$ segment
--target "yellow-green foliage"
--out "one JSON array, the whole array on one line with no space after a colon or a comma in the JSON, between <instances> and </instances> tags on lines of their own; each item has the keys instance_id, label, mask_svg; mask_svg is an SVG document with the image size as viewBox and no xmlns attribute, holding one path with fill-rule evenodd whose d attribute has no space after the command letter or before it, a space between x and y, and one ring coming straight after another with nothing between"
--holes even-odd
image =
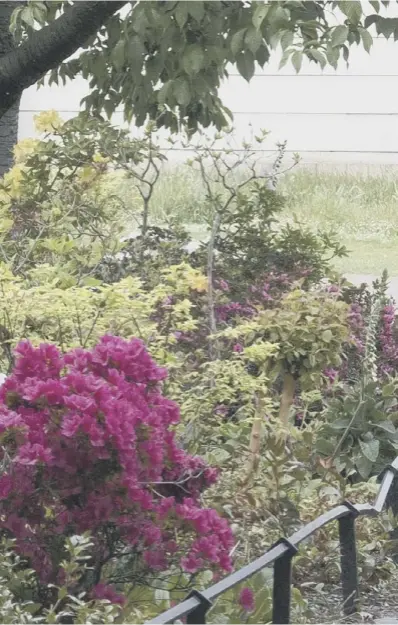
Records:
<instances>
[{"instance_id":1,"label":"yellow-green foliage","mask_svg":"<svg viewBox=\"0 0 398 625\"><path fill-rule=\"evenodd\" d=\"M264 406L268 414L272 414L273 406L271 400L266 397L270 382L264 372L257 376L251 376L247 369L247 362L244 356L230 352L229 358L204 363L195 370L183 376L184 387L180 385L183 378L178 378L170 387L170 391L180 405L185 433L185 442L193 452L203 454L211 464L222 465L235 455L238 449L247 448L255 411L255 394L265 395ZM270 357L275 353L275 346L265 342L262 347ZM226 417L235 404L233 419Z\"/></svg>"},{"instance_id":2,"label":"yellow-green foliage","mask_svg":"<svg viewBox=\"0 0 398 625\"><path fill-rule=\"evenodd\" d=\"M322 372L326 367L338 367L341 363L341 354L344 343L349 340L349 334L347 320L348 306L331 294L320 291L308 292L298 288L283 296L277 307L261 311L254 320L240 324L236 327L225 330L222 335L228 338L242 339L247 346L245 351L248 356L264 366L273 365L269 373L272 377L282 371L289 372L299 378L304 388L316 388L320 381ZM264 341L277 345L277 350L271 359L266 357L262 363L262 346Z\"/></svg>"},{"instance_id":3,"label":"yellow-green foliage","mask_svg":"<svg viewBox=\"0 0 398 625\"><path fill-rule=\"evenodd\" d=\"M36 117L36 129L45 134L42 139L26 139L15 146L15 165L0 181L0 260L8 263L16 274L25 275L26 271L37 264L47 263L59 268L59 283L68 287L90 273L107 253L115 254L122 248L120 238L126 227L125 208L122 201L112 185L115 169L121 170L123 175L132 175L130 170L133 165L138 167L145 158L146 143L142 141L128 139L126 134L94 119L81 116L64 123L55 112L46 112Z\"/></svg>"},{"instance_id":4,"label":"yellow-green foliage","mask_svg":"<svg viewBox=\"0 0 398 625\"><path fill-rule=\"evenodd\" d=\"M45 266L31 273L33 283L15 277L4 263L0 268L0 334L3 352L0 358L1 371L6 371L9 365L9 347L13 347L22 339L29 339L35 344L45 341L53 342L64 350L79 346L91 346L103 335L108 333L125 337L138 336L144 340L155 358L162 364L172 365L177 356L166 348L176 342L172 334L173 328L187 333L197 327L190 311L193 305L189 298L190 294L197 293L203 286L205 279L200 273L186 265L166 269L158 286L149 292L143 289L140 279L129 277L113 285L105 285L59 288L50 278L53 273L52 268ZM175 296L175 303L168 305L166 313L169 318L170 335L162 334L158 331L156 322L151 318L157 306L170 296Z\"/></svg>"}]
</instances>

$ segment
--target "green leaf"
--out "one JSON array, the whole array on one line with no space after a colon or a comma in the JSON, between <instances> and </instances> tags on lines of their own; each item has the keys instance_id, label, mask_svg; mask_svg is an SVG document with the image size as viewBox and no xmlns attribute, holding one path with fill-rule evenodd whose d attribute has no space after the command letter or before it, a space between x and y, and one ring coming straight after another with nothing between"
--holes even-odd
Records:
<instances>
[{"instance_id":1,"label":"green leaf","mask_svg":"<svg viewBox=\"0 0 398 625\"><path fill-rule=\"evenodd\" d=\"M294 33L290 30L286 30L281 36L280 40L280 44L282 48L283 52L293 44L294 37Z\"/></svg>"},{"instance_id":2,"label":"green leaf","mask_svg":"<svg viewBox=\"0 0 398 625\"><path fill-rule=\"evenodd\" d=\"M160 588L156 588L154 594L155 603L159 605L160 604L164 601L169 602L170 598L170 594L169 591Z\"/></svg>"},{"instance_id":3,"label":"green leaf","mask_svg":"<svg viewBox=\"0 0 398 625\"><path fill-rule=\"evenodd\" d=\"M256 7L252 19L253 26L257 29L260 29L265 18L270 8L268 4L263 3Z\"/></svg>"},{"instance_id":4,"label":"green leaf","mask_svg":"<svg viewBox=\"0 0 398 625\"><path fill-rule=\"evenodd\" d=\"M187 74L191 75L196 74L203 68L205 61L205 55L203 50L200 45L196 44L190 46L184 51L182 61L183 67Z\"/></svg>"},{"instance_id":5,"label":"green leaf","mask_svg":"<svg viewBox=\"0 0 398 625\"><path fill-rule=\"evenodd\" d=\"M379 451L380 445L379 441L377 439L373 439L369 441L363 441L359 439L358 442L361 450L364 456L371 462L376 462L379 455Z\"/></svg>"},{"instance_id":6,"label":"green leaf","mask_svg":"<svg viewBox=\"0 0 398 625\"><path fill-rule=\"evenodd\" d=\"M349 27L344 25L340 25L336 27L333 30L331 38L331 45L333 48L336 47L341 46L347 39L349 32Z\"/></svg>"},{"instance_id":7,"label":"green leaf","mask_svg":"<svg viewBox=\"0 0 398 625\"><path fill-rule=\"evenodd\" d=\"M26 24L32 28L34 27L35 20L34 15L32 8L32 6L28 6L24 8L23 9L20 15L21 20Z\"/></svg>"},{"instance_id":8,"label":"green leaf","mask_svg":"<svg viewBox=\"0 0 398 625\"><path fill-rule=\"evenodd\" d=\"M125 60L125 48L126 44L124 40L122 39L118 41L111 54L111 59L112 63L117 70L121 70L124 64Z\"/></svg>"},{"instance_id":9,"label":"green leaf","mask_svg":"<svg viewBox=\"0 0 398 625\"><path fill-rule=\"evenodd\" d=\"M395 434L396 433L396 429L392 422L388 420L386 420L379 423L374 424L374 427L381 429L386 432L391 434Z\"/></svg>"},{"instance_id":10,"label":"green leaf","mask_svg":"<svg viewBox=\"0 0 398 625\"><path fill-rule=\"evenodd\" d=\"M323 341L329 344L333 337L333 334L331 330L329 329L323 331L321 336Z\"/></svg>"},{"instance_id":11,"label":"green leaf","mask_svg":"<svg viewBox=\"0 0 398 625\"><path fill-rule=\"evenodd\" d=\"M109 119L110 119L115 110L116 106L114 101L109 99L105 99L103 102L103 107L105 111L108 118Z\"/></svg>"},{"instance_id":12,"label":"green leaf","mask_svg":"<svg viewBox=\"0 0 398 625\"><path fill-rule=\"evenodd\" d=\"M326 56L329 63L332 67L337 68L337 67L340 54L338 47L334 48L332 46L328 45L326 52Z\"/></svg>"},{"instance_id":13,"label":"green leaf","mask_svg":"<svg viewBox=\"0 0 398 625\"><path fill-rule=\"evenodd\" d=\"M247 29L245 28L238 31L232 36L230 45L231 51L234 57L242 50L244 37L245 34Z\"/></svg>"},{"instance_id":14,"label":"green leaf","mask_svg":"<svg viewBox=\"0 0 398 625\"><path fill-rule=\"evenodd\" d=\"M372 45L373 43L373 39L371 35L366 29L360 28L359 30L363 45L365 50L369 53Z\"/></svg>"},{"instance_id":15,"label":"green leaf","mask_svg":"<svg viewBox=\"0 0 398 625\"><path fill-rule=\"evenodd\" d=\"M253 54L249 51L245 51L240 53L237 57L236 62L237 68L242 77L246 79L249 82L253 76L255 71L255 66Z\"/></svg>"},{"instance_id":16,"label":"green leaf","mask_svg":"<svg viewBox=\"0 0 398 625\"><path fill-rule=\"evenodd\" d=\"M245 43L251 52L255 55L261 44L263 39L263 37L260 31L253 27L250 27L247 31L245 37Z\"/></svg>"},{"instance_id":17,"label":"green leaf","mask_svg":"<svg viewBox=\"0 0 398 625\"><path fill-rule=\"evenodd\" d=\"M173 82L174 81L169 80L162 86L158 93L158 101L161 106L163 106L166 102L172 90Z\"/></svg>"},{"instance_id":18,"label":"green leaf","mask_svg":"<svg viewBox=\"0 0 398 625\"><path fill-rule=\"evenodd\" d=\"M380 21L380 16L374 14L372 15L366 16L365 20L364 21L364 25L365 29L369 28L372 25Z\"/></svg>"},{"instance_id":19,"label":"green leaf","mask_svg":"<svg viewBox=\"0 0 398 625\"><path fill-rule=\"evenodd\" d=\"M393 18L383 18L379 17L376 23L376 28L377 34L381 34L388 39L394 31L397 26L398 21Z\"/></svg>"},{"instance_id":20,"label":"green leaf","mask_svg":"<svg viewBox=\"0 0 398 625\"><path fill-rule=\"evenodd\" d=\"M91 277L85 277L84 279L83 277L82 284L84 284L86 286L96 287L101 285L102 283L102 281L98 279Z\"/></svg>"},{"instance_id":21,"label":"green leaf","mask_svg":"<svg viewBox=\"0 0 398 625\"><path fill-rule=\"evenodd\" d=\"M190 103L191 99L191 95L189 85L187 81L183 79L179 79L174 81L173 88L173 92L177 101L180 106L186 106Z\"/></svg>"},{"instance_id":22,"label":"green leaf","mask_svg":"<svg viewBox=\"0 0 398 625\"><path fill-rule=\"evenodd\" d=\"M300 69L301 69L303 57L303 53L300 51L296 51L292 54L291 61L293 66L297 73L299 73Z\"/></svg>"},{"instance_id":23,"label":"green leaf","mask_svg":"<svg viewBox=\"0 0 398 625\"><path fill-rule=\"evenodd\" d=\"M360 1L356 0L348 0L344 1L340 1L338 4L340 9L348 18L352 23L358 24L361 19L362 15L362 6Z\"/></svg>"},{"instance_id":24,"label":"green leaf","mask_svg":"<svg viewBox=\"0 0 398 625\"><path fill-rule=\"evenodd\" d=\"M287 63L290 57L291 53L291 51L290 50L286 50L283 54L281 60L279 64L279 69L282 69Z\"/></svg>"},{"instance_id":25,"label":"green leaf","mask_svg":"<svg viewBox=\"0 0 398 625\"><path fill-rule=\"evenodd\" d=\"M266 45L262 44L258 50L256 56L256 60L260 66L260 67L264 67L265 63L267 63L270 57L270 53Z\"/></svg>"},{"instance_id":26,"label":"green leaf","mask_svg":"<svg viewBox=\"0 0 398 625\"><path fill-rule=\"evenodd\" d=\"M204 5L204 1L194 0L190 2L189 1L188 11L191 16L198 22L201 22L204 16L205 12Z\"/></svg>"},{"instance_id":27,"label":"green leaf","mask_svg":"<svg viewBox=\"0 0 398 625\"><path fill-rule=\"evenodd\" d=\"M395 392L395 385L394 383L390 383L385 385L384 385L382 389L382 397L385 398L394 396Z\"/></svg>"},{"instance_id":28,"label":"green leaf","mask_svg":"<svg viewBox=\"0 0 398 625\"><path fill-rule=\"evenodd\" d=\"M63 599L68 596L68 591L67 587L63 586L64 587L60 587L58 591L58 601L62 600Z\"/></svg>"},{"instance_id":29,"label":"green leaf","mask_svg":"<svg viewBox=\"0 0 398 625\"><path fill-rule=\"evenodd\" d=\"M358 471L360 475L363 479L367 479L369 476L372 470L373 466L373 462L372 462L367 458L363 455L356 460L355 464Z\"/></svg>"},{"instance_id":30,"label":"green leaf","mask_svg":"<svg viewBox=\"0 0 398 625\"><path fill-rule=\"evenodd\" d=\"M342 418L334 421L330 423L330 427L335 430L344 430L349 426L351 419L352 418Z\"/></svg>"},{"instance_id":31,"label":"green leaf","mask_svg":"<svg viewBox=\"0 0 398 625\"><path fill-rule=\"evenodd\" d=\"M319 50L315 49L309 49L307 52L307 56L311 58L320 64L322 69L325 67L327 62L325 56Z\"/></svg>"},{"instance_id":32,"label":"green leaf","mask_svg":"<svg viewBox=\"0 0 398 625\"><path fill-rule=\"evenodd\" d=\"M127 54L129 59L133 64L137 64L141 69L143 60L142 58L145 52L145 48L144 44L140 38L141 37L135 36L137 35L129 37L127 44Z\"/></svg>"},{"instance_id":33,"label":"green leaf","mask_svg":"<svg viewBox=\"0 0 398 625\"><path fill-rule=\"evenodd\" d=\"M187 20L188 16L188 7L189 3L185 1L179 1L177 4L176 10L174 14L178 25L181 29L183 28Z\"/></svg>"},{"instance_id":34,"label":"green leaf","mask_svg":"<svg viewBox=\"0 0 398 625\"><path fill-rule=\"evenodd\" d=\"M334 443L332 441L325 439L321 438L316 441L316 447L317 451L325 456L330 456L333 454L335 447Z\"/></svg>"},{"instance_id":35,"label":"green leaf","mask_svg":"<svg viewBox=\"0 0 398 625\"><path fill-rule=\"evenodd\" d=\"M371 5L377 13L380 11L380 2L377 0L369 0L369 1Z\"/></svg>"}]
</instances>

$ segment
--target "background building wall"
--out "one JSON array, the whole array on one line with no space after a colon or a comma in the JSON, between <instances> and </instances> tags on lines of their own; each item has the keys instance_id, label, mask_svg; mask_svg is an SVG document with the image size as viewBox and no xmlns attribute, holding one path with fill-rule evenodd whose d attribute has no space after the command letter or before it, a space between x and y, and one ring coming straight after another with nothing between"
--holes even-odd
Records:
<instances>
[{"instance_id":1,"label":"background building wall","mask_svg":"<svg viewBox=\"0 0 398 625\"><path fill-rule=\"evenodd\" d=\"M234 113L234 145L262 128L272 133L265 147L271 151L275 143L286 140L288 152L299 152L304 163L313 163L341 165L398 165L398 43L380 38L375 38L371 53L367 54L362 47L352 47L349 68L342 62L337 71L329 67L323 71L313 63L305 63L297 76L291 64L278 71L280 53L275 53L273 58L263 71L259 69L249 85L237 73L232 67L229 79L224 82L221 91L222 100ZM40 88L32 87L24 92L21 106L19 134L21 139L34 135L33 116L42 110L57 109L64 118L72 117L79 109L79 103L88 90L87 83L80 78L62 87L53 86ZM178 160L186 155L181 146L177 146L168 156ZM112 120L116 124L123 122L122 112L116 112Z\"/></svg>"}]
</instances>

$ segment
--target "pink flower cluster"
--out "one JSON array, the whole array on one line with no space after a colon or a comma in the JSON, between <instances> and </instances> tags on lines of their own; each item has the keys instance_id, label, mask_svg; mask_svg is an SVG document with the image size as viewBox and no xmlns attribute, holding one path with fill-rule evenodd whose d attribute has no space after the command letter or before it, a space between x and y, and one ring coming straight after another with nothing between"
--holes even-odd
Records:
<instances>
[{"instance_id":1,"label":"pink flower cluster","mask_svg":"<svg viewBox=\"0 0 398 625\"><path fill-rule=\"evenodd\" d=\"M164 569L177 559L185 570L196 573L202 566L231 570L229 553L234 541L228 523L213 510L202 508L199 501L201 491L216 480L217 474L200 459L189 455L178 446L173 429L180 417L177 405L162 395L160 384L167 373L153 361L140 340L127 340L105 335L92 350L77 349L63 355L54 346L45 344L35 349L29 342L22 342L16 350L16 366L0 390L0 434L3 440L0 461L6 466L0 481L0 529L14 537L19 551L39 573L42 581L57 583L64 536L90 531L95 547L94 560L99 565L113 557L112 548L135 550L143 569ZM100 584L93 591L95 595L119 600L106 585ZM109 535L114 539L110 547Z\"/></svg>"}]
</instances>

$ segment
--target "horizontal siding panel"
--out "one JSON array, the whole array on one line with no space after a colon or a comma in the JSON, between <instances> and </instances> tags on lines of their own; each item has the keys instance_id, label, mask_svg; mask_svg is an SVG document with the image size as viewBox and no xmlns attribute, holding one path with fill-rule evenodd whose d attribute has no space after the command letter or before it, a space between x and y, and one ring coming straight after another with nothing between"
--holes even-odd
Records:
<instances>
[{"instance_id":1,"label":"horizontal siding panel","mask_svg":"<svg viewBox=\"0 0 398 625\"><path fill-rule=\"evenodd\" d=\"M25 109L37 111L53 109L60 110L79 110L81 99L89 93L89 89L88 82L81 78L77 78L72 81L68 81L64 87L61 82L60 86L55 85L40 87L32 86L24 91L21 100L21 110Z\"/></svg>"},{"instance_id":2,"label":"horizontal siding panel","mask_svg":"<svg viewBox=\"0 0 398 625\"><path fill-rule=\"evenodd\" d=\"M327 116L315 114L311 116L287 115L257 115L244 114L236 116L234 126L235 130L234 137L237 142L241 141L247 135L251 124L254 134L263 128L272 132L270 140L274 142L287 140L289 149L296 151L304 150L319 151L354 151L358 152L367 151L379 151L398 152L398 117L366 116L347 116L333 115Z\"/></svg>"},{"instance_id":3,"label":"horizontal siding panel","mask_svg":"<svg viewBox=\"0 0 398 625\"><path fill-rule=\"evenodd\" d=\"M346 77L344 89L347 89L348 77L362 75L370 80L374 74L377 81L376 86L378 90L380 78L376 76L396 76L398 72L398 43L388 42L383 39L377 39L369 56L362 48L352 47L349 68L342 61L337 71L330 67L326 67L323 71L313 63L304 61L302 71L296 76L290 64L279 70L280 52L275 52L264 69L257 68L256 76L253 80L253 85L265 83L272 78L276 88L281 89L275 82L290 79L292 87L308 80L308 74L319 77L319 85L310 89L323 89L326 84L334 84L333 80L327 80L327 77L333 77L334 81L341 81L338 77ZM79 77L73 81L67 82L65 86L58 86L54 84L37 89L35 85L24 91L21 103L21 108L31 110L45 110L52 108L59 110L78 110L81 100L89 91L88 82ZM235 67L231 67L230 85L224 84L222 90L236 90L236 95L239 96L239 92L245 89L245 81L238 76ZM367 97L371 96L374 91L374 86L370 81ZM266 93L267 98L272 96L271 90L268 86ZM277 77L271 76L277 73ZM325 87L331 90L333 87Z\"/></svg>"},{"instance_id":4,"label":"horizontal siding panel","mask_svg":"<svg viewBox=\"0 0 398 625\"><path fill-rule=\"evenodd\" d=\"M221 98L225 104L235 112L260 112L264 113L271 112L288 113L292 112L315 113L391 113L398 113L398 75L393 78L382 76L372 78L365 76L352 77L348 79L344 77L332 77L300 76L281 77L267 76L255 76L249 84L240 77L236 76L231 77L223 85L220 92Z\"/></svg>"},{"instance_id":5,"label":"horizontal siding panel","mask_svg":"<svg viewBox=\"0 0 398 625\"><path fill-rule=\"evenodd\" d=\"M264 128L272 133L267 142L267 148L271 149L276 142L288 141L288 148L293 151L376 152L398 152L398 117L364 116L345 116L335 115L325 116L315 114L311 116L287 115L269 115L265 114L253 116L249 114L236 115L233 135L230 139L231 146L239 146L244 139L249 139L252 133L254 135ZM28 113L22 113L20 119L20 139L34 135L34 127L32 115ZM112 120L115 125L123 124L123 117L122 113L116 113ZM166 136L166 132L161 132L160 136L164 140ZM65 115L64 119L71 118L72 114Z\"/></svg>"},{"instance_id":6,"label":"horizontal siding panel","mask_svg":"<svg viewBox=\"0 0 398 625\"><path fill-rule=\"evenodd\" d=\"M338 76L334 77L300 76L255 76L249 84L239 76L232 76L222 86L220 92L221 99L232 111L240 113L317 113L375 113L379 114L398 113L398 73L396 77L380 76L376 77L358 76L349 78ZM21 109L32 114L52 107L61 112L79 111L79 105L84 93L82 84L76 86L81 88L72 89L72 83L69 88L60 88L40 89L30 101L23 97Z\"/></svg>"}]
</instances>

